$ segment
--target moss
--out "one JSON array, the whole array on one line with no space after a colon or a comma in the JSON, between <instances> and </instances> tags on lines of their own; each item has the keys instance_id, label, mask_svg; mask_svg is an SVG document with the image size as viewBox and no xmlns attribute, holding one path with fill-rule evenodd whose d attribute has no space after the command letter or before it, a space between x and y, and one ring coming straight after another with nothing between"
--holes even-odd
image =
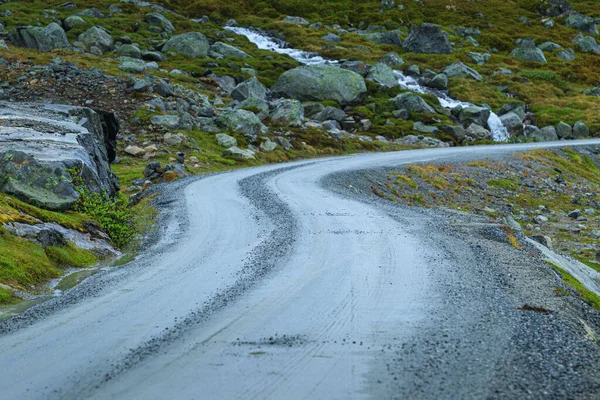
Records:
<instances>
[{"instance_id":1,"label":"moss","mask_svg":"<svg viewBox=\"0 0 600 400\"><path fill-rule=\"evenodd\" d=\"M554 264L550 262L546 261L549 265L561 275L563 282L574 289L578 293L580 298L588 303L593 306L596 310L600 311L600 296L591 291L586 288L574 277L566 271L560 268Z\"/></svg>"},{"instance_id":2,"label":"moss","mask_svg":"<svg viewBox=\"0 0 600 400\"><path fill-rule=\"evenodd\" d=\"M494 179L496 180L492 180L488 181L488 185L493 186L498 188L512 191L516 191L519 187L520 186L518 182L517 182L512 179Z\"/></svg>"},{"instance_id":3,"label":"moss","mask_svg":"<svg viewBox=\"0 0 600 400\"><path fill-rule=\"evenodd\" d=\"M98 259L93 252L77 248L70 244L65 247L56 247L50 246L45 249L46 254L49 260L62 267L73 267L78 268L91 266L97 263Z\"/></svg>"}]
</instances>

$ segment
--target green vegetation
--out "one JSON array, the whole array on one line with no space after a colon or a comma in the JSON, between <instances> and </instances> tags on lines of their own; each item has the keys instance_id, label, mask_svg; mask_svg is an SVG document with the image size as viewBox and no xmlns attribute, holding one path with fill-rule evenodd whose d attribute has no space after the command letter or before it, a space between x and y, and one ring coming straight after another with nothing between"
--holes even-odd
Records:
<instances>
[{"instance_id":1,"label":"green vegetation","mask_svg":"<svg viewBox=\"0 0 600 400\"><path fill-rule=\"evenodd\" d=\"M576 279L569 273L550 262L546 261L549 265L561 275L563 282L567 285L571 287L579 294L580 298L592 305L595 309L600 311L600 296L591 291L586 288Z\"/></svg>"}]
</instances>

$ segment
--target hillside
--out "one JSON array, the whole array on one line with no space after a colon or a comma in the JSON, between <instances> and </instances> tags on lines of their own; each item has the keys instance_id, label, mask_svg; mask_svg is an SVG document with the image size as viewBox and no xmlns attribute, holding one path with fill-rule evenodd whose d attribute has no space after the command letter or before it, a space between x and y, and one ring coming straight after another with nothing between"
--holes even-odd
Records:
<instances>
[{"instance_id":1,"label":"hillside","mask_svg":"<svg viewBox=\"0 0 600 400\"><path fill-rule=\"evenodd\" d=\"M152 3L136 0L70 1L3 1L1 5L0 98L8 104L18 102L65 104L114 114L119 126L115 157L108 169L119 178L120 194L86 184L82 174L63 163L60 183L68 185L73 200L67 208L53 209L29 192L40 189L14 190L8 184L22 165L14 161L16 137L8 116L0 116L4 135L0 145L0 248L17 249L0 255L0 302L15 302L14 291L48 293L47 280L63 275L67 268L89 266L107 255L69 245L55 247L39 240L37 231L20 227L55 223L75 235L100 235L116 253L138 241L153 212L149 206L147 186L187 176L311 157L413 148L489 144L499 141L529 142L596 137L600 129L600 49L598 27L600 13L594 1L536 0L508 1L482 0L392 0L353 2L349 0L310 2L295 0L282 1L168 0ZM80 123L72 114L69 123Z\"/></svg>"}]
</instances>

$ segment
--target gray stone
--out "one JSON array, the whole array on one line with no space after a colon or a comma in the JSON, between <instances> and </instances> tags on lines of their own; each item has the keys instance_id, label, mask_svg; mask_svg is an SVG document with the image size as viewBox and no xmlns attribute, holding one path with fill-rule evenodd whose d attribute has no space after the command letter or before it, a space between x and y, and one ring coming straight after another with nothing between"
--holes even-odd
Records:
<instances>
[{"instance_id":1,"label":"gray stone","mask_svg":"<svg viewBox=\"0 0 600 400\"><path fill-rule=\"evenodd\" d=\"M383 56L378 62L386 64L391 67L395 67L400 66L404 64L404 60L396 53L392 52Z\"/></svg>"},{"instance_id":2,"label":"gray stone","mask_svg":"<svg viewBox=\"0 0 600 400\"><path fill-rule=\"evenodd\" d=\"M465 136L471 140L492 140L492 133L480 125L473 123L467 127L465 131Z\"/></svg>"},{"instance_id":3,"label":"gray stone","mask_svg":"<svg viewBox=\"0 0 600 400\"><path fill-rule=\"evenodd\" d=\"M64 31L61 26L53 22L44 28L28 26L24 27L19 27L9 32L9 39L15 46L35 49L41 52L49 52L56 49L70 48L71 46Z\"/></svg>"},{"instance_id":4,"label":"gray stone","mask_svg":"<svg viewBox=\"0 0 600 400\"><path fill-rule=\"evenodd\" d=\"M260 144L260 148L267 152L271 152L275 150L277 147L277 143L274 142L269 139L267 139Z\"/></svg>"},{"instance_id":5,"label":"gray stone","mask_svg":"<svg viewBox=\"0 0 600 400\"><path fill-rule=\"evenodd\" d=\"M269 103L265 100L260 99L252 97L243 101L234 107L237 109L243 109L254 112L261 121L266 119L269 115L270 110Z\"/></svg>"},{"instance_id":6,"label":"gray stone","mask_svg":"<svg viewBox=\"0 0 600 400\"><path fill-rule=\"evenodd\" d=\"M285 22L297 24L302 25L310 25L310 22L305 19L301 17L293 16L286 16L283 21Z\"/></svg>"},{"instance_id":7,"label":"gray stone","mask_svg":"<svg viewBox=\"0 0 600 400\"><path fill-rule=\"evenodd\" d=\"M225 110L215 118L215 122L223 129L226 129L236 133L240 133L244 134L247 133L257 135L262 133L266 133L268 129L253 112L243 110Z\"/></svg>"},{"instance_id":8,"label":"gray stone","mask_svg":"<svg viewBox=\"0 0 600 400\"><path fill-rule=\"evenodd\" d=\"M561 121L556 127L556 132L559 139L572 139L573 137L573 131L571 126Z\"/></svg>"},{"instance_id":9,"label":"gray stone","mask_svg":"<svg viewBox=\"0 0 600 400\"><path fill-rule=\"evenodd\" d=\"M118 48L117 52L119 55L137 59L141 59L141 53L140 49L136 46L131 44L124 44Z\"/></svg>"},{"instance_id":10,"label":"gray stone","mask_svg":"<svg viewBox=\"0 0 600 400\"><path fill-rule=\"evenodd\" d=\"M163 62L167 60L167 57L163 54L159 52L155 51L146 51L141 53L141 58L146 61Z\"/></svg>"},{"instance_id":11,"label":"gray stone","mask_svg":"<svg viewBox=\"0 0 600 400\"><path fill-rule=\"evenodd\" d=\"M441 54L448 54L452 53L452 46L448 38L448 34L440 29L438 25L428 23L424 23L419 26L413 26L409 35L403 43L403 47L408 51L418 53Z\"/></svg>"},{"instance_id":12,"label":"gray stone","mask_svg":"<svg viewBox=\"0 0 600 400\"><path fill-rule=\"evenodd\" d=\"M326 107L320 112L314 115L312 118L318 121L322 121L333 120L337 121L341 123L346 117L346 113L342 110L334 107L329 106Z\"/></svg>"},{"instance_id":13,"label":"gray stone","mask_svg":"<svg viewBox=\"0 0 600 400\"><path fill-rule=\"evenodd\" d=\"M118 67L119 70L126 72L135 73L139 74L145 72L147 68L146 63L142 60L128 58L124 59Z\"/></svg>"},{"instance_id":14,"label":"gray stone","mask_svg":"<svg viewBox=\"0 0 600 400\"><path fill-rule=\"evenodd\" d=\"M110 34L103 29L97 26L95 26L78 36L78 41L82 43L85 47L89 49L93 46L97 47L104 52L112 51L114 47L114 41Z\"/></svg>"},{"instance_id":15,"label":"gray stone","mask_svg":"<svg viewBox=\"0 0 600 400\"><path fill-rule=\"evenodd\" d=\"M312 117L321 112L325 109L325 106L320 103L310 102L305 102L303 104L305 116L310 117Z\"/></svg>"},{"instance_id":16,"label":"gray stone","mask_svg":"<svg viewBox=\"0 0 600 400\"><path fill-rule=\"evenodd\" d=\"M410 135L395 140L394 143L402 145L416 146L420 147L441 148L448 147L449 145L438 139L430 137L419 135L421 136Z\"/></svg>"},{"instance_id":17,"label":"gray stone","mask_svg":"<svg viewBox=\"0 0 600 400\"><path fill-rule=\"evenodd\" d=\"M553 42L548 41L543 43L538 46L539 49L545 52L553 52L562 48L563 47L558 44Z\"/></svg>"},{"instance_id":18,"label":"gray stone","mask_svg":"<svg viewBox=\"0 0 600 400\"><path fill-rule=\"evenodd\" d=\"M387 64L381 63L377 63L372 67L367 76L367 79L375 82L379 85L385 87L391 88L392 87L398 86L398 80L394 74L393 70Z\"/></svg>"},{"instance_id":19,"label":"gray stone","mask_svg":"<svg viewBox=\"0 0 600 400\"><path fill-rule=\"evenodd\" d=\"M328 65L312 65L294 68L283 73L275 84L271 89L274 96L290 98L302 101L315 101L334 100L343 105L360 103L367 90L363 77L354 72Z\"/></svg>"},{"instance_id":20,"label":"gray stone","mask_svg":"<svg viewBox=\"0 0 600 400\"><path fill-rule=\"evenodd\" d=\"M209 48L208 56L215 59L221 59L229 57L238 58L251 58L251 56L234 46L226 44L222 42L216 42Z\"/></svg>"},{"instance_id":21,"label":"gray stone","mask_svg":"<svg viewBox=\"0 0 600 400\"><path fill-rule=\"evenodd\" d=\"M464 140L466 136L465 131L463 127L458 125L441 125L439 129L443 132L444 132L450 135L459 143L460 143Z\"/></svg>"},{"instance_id":22,"label":"gray stone","mask_svg":"<svg viewBox=\"0 0 600 400\"><path fill-rule=\"evenodd\" d=\"M398 30L391 30L393 31L379 32L361 32L360 35L364 37L370 41L375 44L382 45L391 45L402 46L402 32Z\"/></svg>"},{"instance_id":23,"label":"gray stone","mask_svg":"<svg viewBox=\"0 0 600 400\"><path fill-rule=\"evenodd\" d=\"M472 79L478 81L482 81L483 79L481 75L476 71L474 69L467 66L461 62L457 62L452 64L445 68L443 72L447 75L448 78L463 78Z\"/></svg>"},{"instance_id":24,"label":"gray stone","mask_svg":"<svg viewBox=\"0 0 600 400\"><path fill-rule=\"evenodd\" d=\"M181 126L181 118L176 115L159 115L150 117L149 121L154 125L167 129L179 129Z\"/></svg>"},{"instance_id":25,"label":"gray stone","mask_svg":"<svg viewBox=\"0 0 600 400\"><path fill-rule=\"evenodd\" d=\"M439 130L437 127L431 126L426 125L419 121L413 124L413 129L420 133L427 134L437 134Z\"/></svg>"},{"instance_id":26,"label":"gray stone","mask_svg":"<svg viewBox=\"0 0 600 400\"><path fill-rule=\"evenodd\" d=\"M180 146L185 140L185 136L181 134L177 133L174 133L168 132L164 135L163 140L163 141L166 145L173 146Z\"/></svg>"},{"instance_id":27,"label":"gray stone","mask_svg":"<svg viewBox=\"0 0 600 400\"><path fill-rule=\"evenodd\" d=\"M492 112L488 109L483 107L474 106L470 106L462 109L459 113L458 118L461 123L466 126L474 123L483 127L485 127L490 116Z\"/></svg>"},{"instance_id":28,"label":"gray stone","mask_svg":"<svg viewBox=\"0 0 600 400\"><path fill-rule=\"evenodd\" d=\"M185 56L189 58L203 58L207 57L210 46L208 41L204 35L198 32L190 32L174 36L165 43L161 50L165 53L174 52Z\"/></svg>"},{"instance_id":29,"label":"gray stone","mask_svg":"<svg viewBox=\"0 0 600 400\"><path fill-rule=\"evenodd\" d=\"M405 109L399 109L401 110L396 110L392 111L393 118L405 120L409 119L410 115L409 111Z\"/></svg>"},{"instance_id":30,"label":"gray stone","mask_svg":"<svg viewBox=\"0 0 600 400\"><path fill-rule=\"evenodd\" d=\"M533 39L522 39L518 47L513 50L510 54L511 57L514 57L522 60L538 62L543 64L547 63L546 59L543 53L543 51L536 47Z\"/></svg>"},{"instance_id":31,"label":"gray stone","mask_svg":"<svg viewBox=\"0 0 600 400\"><path fill-rule=\"evenodd\" d=\"M430 79L425 82L425 86L436 89L442 90L446 90L448 87L448 78L446 74L442 73L441 74L437 74L435 75Z\"/></svg>"},{"instance_id":32,"label":"gray stone","mask_svg":"<svg viewBox=\"0 0 600 400\"><path fill-rule=\"evenodd\" d=\"M594 36L599 34L595 18L588 17L578 13L573 12L567 18L565 22L568 27L572 27L577 29L585 33L593 34Z\"/></svg>"},{"instance_id":33,"label":"gray stone","mask_svg":"<svg viewBox=\"0 0 600 400\"><path fill-rule=\"evenodd\" d=\"M518 115L513 112L509 112L499 117L501 121L506 128L508 132L511 137L518 137L523 135L523 124L521 119Z\"/></svg>"},{"instance_id":34,"label":"gray stone","mask_svg":"<svg viewBox=\"0 0 600 400\"><path fill-rule=\"evenodd\" d=\"M593 88L585 89L583 92L584 95L592 96L596 96L600 97L600 87L595 87Z\"/></svg>"},{"instance_id":35,"label":"gray stone","mask_svg":"<svg viewBox=\"0 0 600 400\"><path fill-rule=\"evenodd\" d=\"M73 15L94 18L102 18L106 17L104 15L99 9L95 8L89 8L78 12Z\"/></svg>"},{"instance_id":36,"label":"gray stone","mask_svg":"<svg viewBox=\"0 0 600 400\"><path fill-rule=\"evenodd\" d=\"M231 97L239 101L243 101L252 98L256 98L261 100L265 100L267 96L267 90L264 85L261 84L256 77L253 77L237 85L231 93Z\"/></svg>"},{"instance_id":37,"label":"gray stone","mask_svg":"<svg viewBox=\"0 0 600 400\"><path fill-rule=\"evenodd\" d=\"M336 43L340 41L342 39L337 35L332 33L328 33L328 34L322 37L322 39L329 43Z\"/></svg>"},{"instance_id":38,"label":"gray stone","mask_svg":"<svg viewBox=\"0 0 600 400\"><path fill-rule=\"evenodd\" d=\"M10 194L30 204L49 210L62 211L69 209L79 198L79 194L75 187L71 173L75 169L83 184L90 193L105 193L110 196L114 196L119 188L116 179L110 170L109 162L114 160L118 123L113 113L97 113L88 108L84 108L49 104L15 103L0 103L0 191ZM75 124L74 119L80 122Z\"/></svg>"},{"instance_id":39,"label":"gray stone","mask_svg":"<svg viewBox=\"0 0 600 400\"><path fill-rule=\"evenodd\" d=\"M52 246L53 247L66 247L68 244L68 242L63 234L59 231L55 229L42 229L37 233L36 238L41 245L45 248Z\"/></svg>"},{"instance_id":40,"label":"gray stone","mask_svg":"<svg viewBox=\"0 0 600 400\"><path fill-rule=\"evenodd\" d=\"M80 17L78 16L69 16L63 20L63 26L66 31L68 31L74 29L75 27L87 25L87 22Z\"/></svg>"},{"instance_id":41,"label":"gray stone","mask_svg":"<svg viewBox=\"0 0 600 400\"><path fill-rule=\"evenodd\" d=\"M270 116L272 123L279 125L294 127L301 127L304 121L304 108L298 100L280 99L275 101L271 104L273 109L270 114Z\"/></svg>"},{"instance_id":42,"label":"gray stone","mask_svg":"<svg viewBox=\"0 0 600 400\"><path fill-rule=\"evenodd\" d=\"M483 65L491 58L491 54L487 53L467 52L466 54L475 64L479 65Z\"/></svg>"},{"instance_id":43,"label":"gray stone","mask_svg":"<svg viewBox=\"0 0 600 400\"><path fill-rule=\"evenodd\" d=\"M564 60L569 61L573 61L576 59L576 55L574 50L570 48L566 48L568 49L560 50L556 55L557 57Z\"/></svg>"},{"instance_id":44,"label":"gray stone","mask_svg":"<svg viewBox=\"0 0 600 400\"><path fill-rule=\"evenodd\" d=\"M234 146L225 150L222 155L225 157L241 160L250 160L254 159L254 152L253 152L249 150L243 150L235 146Z\"/></svg>"},{"instance_id":45,"label":"gray stone","mask_svg":"<svg viewBox=\"0 0 600 400\"><path fill-rule=\"evenodd\" d=\"M412 113L413 112L419 113L434 114L436 113L434 109L424 101L425 100L416 94L408 92L400 94L394 98L390 99L397 109L405 109Z\"/></svg>"},{"instance_id":46,"label":"gray stone","mask_svg":"<svg viewBox=\"0 0 600 400\"><path fill-rule=\"evenodd\" d=\"M275 137L274 141L285 150L287 151L293 149L293 147L289 140L281 136L276 136L278 137Z\"/></svg>"},{"instance_id":47,"label":"gray stone","mask_svg":"<svg viewBox=\"0 0 600 400\"><path fill-rule=\"evenodd\" d=\"M223 147L230 148L236 146L237 146L237 140L233 137L229 135L222 133L220 133L215 136L217 141L219 145Z\"/></svg>"},{"instance_id":48,"label":"gray stone","mask_svg":"<svg viewBox=\"0 0 600 400\"><path fill-rule=\"evenodd\" d=\"M589 128L587 126L584 122L579 121L574 124L573 129L573 135L574 139L586 138L590 136Z\"/></svg>"},{"instance_id":49,"label":"gray stone","mask_svg":"<svg viewBox=\"0 0 600 400\"><path fill-rule=\"evenodd\" d=\"M152 13L146 14L145 19L152 29L153 27L158 30L158 32L165 32L168 34L172 34L175 30L173 25L166 17L159 13L154 12Z\"/></svg>"},{"instance_id":50,"label":"gray stone","mask_svg":"<svg viewBox=\"0 0 600 400\"><path fill-rule=\"evenodd\" d=\"M572 41L581 51L586 53L591 52L596 54L600 54L600 46L593 37L589 36L585 36L580 32Z\"/></svg>"},{"instance_id":51,"label":"gray stone","mask_svg":"<svg viewBox=\"0 0 600 400\"><path fill-rule=\"evenodd\" d=\"M530 134L528 137L532 138L534 141L543 142L550 141L554 141L558 140L558 136L556 130L553 126L549 126L542 128L532 132Z\"/></svg>"}]
</instances>

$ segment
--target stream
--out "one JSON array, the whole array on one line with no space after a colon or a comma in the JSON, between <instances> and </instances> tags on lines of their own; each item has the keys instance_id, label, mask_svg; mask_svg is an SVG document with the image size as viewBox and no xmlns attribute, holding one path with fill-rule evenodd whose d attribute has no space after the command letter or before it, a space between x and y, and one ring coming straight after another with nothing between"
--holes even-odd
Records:
<instances>
[{"instance_id":1,"label":"stream","mask_svg":"<svg viewBox=\"0 0 600 400\"><path fill-rule=\"evenodd\" d=\"M325 59L317 54L286 47L286 43L274 39L252 29L236 27L226 27L225 29L236 34L244 36L260 49L287 55L302 64L307 65L314 65L326 63L336 65L338 61ZM458 106L465 107L473 106L474 104L453 99L446 93L441 91L431 89L423 86L415 79L395 70L394 72L398 80L400 87L418 93L431 94L437 97L441 105L446 108L454 108ZM494 141L502 142L508 139L509 135L497 114L492 111L487 122Z\"/></svg>"}]
</instances>

